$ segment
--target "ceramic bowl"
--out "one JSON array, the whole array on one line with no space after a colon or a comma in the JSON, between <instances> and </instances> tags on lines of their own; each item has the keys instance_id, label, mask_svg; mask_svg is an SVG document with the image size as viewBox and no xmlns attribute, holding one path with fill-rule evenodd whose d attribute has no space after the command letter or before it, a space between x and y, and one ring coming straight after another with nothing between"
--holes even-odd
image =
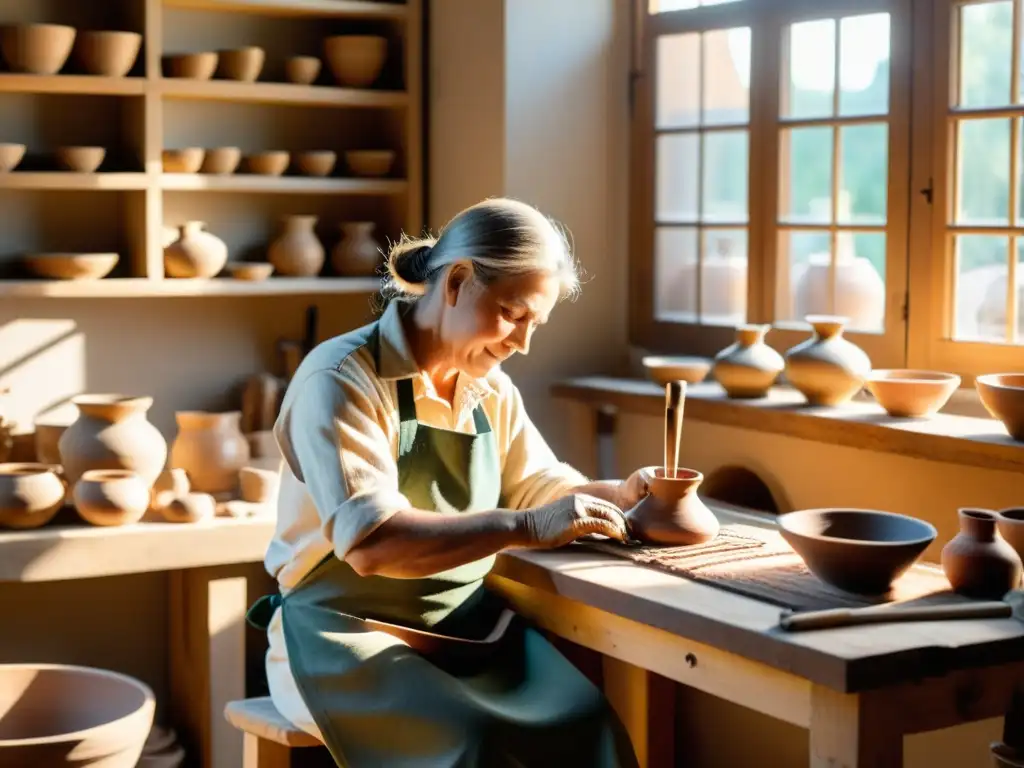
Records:
<instances>
[{"instance_id":1,"label":"ceramic bowl","mask_svg":"<svg viewBox=\"0 0 1024 768\"><path fill-rule=\"evenodd\" d=\"M712 365L712 361L702 357L646 356L641 360L649 378L663 386L672 381L682 380L690 384L695 384L704 381Z\"/></svg>"},{"instance_id":2,"label":"ceramic bowl","mask_svg":"<svg viewBox=\"0 0 1024 768\"><path fill-rule=\"evenodd\" d=\"M78 33L74 51L75 57L86 73L91 75L111 77L123 77L128 74L136 61L143 39L141 34L127 31L91 31L85 30Z\"/></svg>"},{"instance_id":3,"label":"ceramic bowl","mask_svg":"<svg viewBox=\"0 0 1024 768\"><path fill-rule=\"evenodd\" d=\"M50 253L28 255L24 257L24 264L31 273L39 277L63 280L96 280L106 277L118 263L120 256L116 253L92 253L74 254Z\"/></svg>"},{"instance_id":4,"label":"ceramic bowl","mask_svg":"<svg viewBox=\"0 0 1024 768\"><path fill-rule=\"evenodd\" d=\"M322 63L319 58L311 56L294 56L285 61L285 74L288 81L295 84L306 85L313 84L317 79L322 68Z\"/></svg>"},{"instance_id":5,"label":"ceramic bowl","mask_svg":"<svg viewBox=\"0 0 1024 768\"><path fill-rule=\"evenodd\" d=\"M162 168L164 173L176 173L193 174L198 172L203 163L205 152L204 148L189 147L191 148L167 149L162 150Z\"/></svg>"},{"instance_id":6,"label":"ceramic bowl","mask_svg":"<svg viewBox=\"0 0 1024 768\"><path fill-rule=\"evenodd\" d=\"M346 162L349 168L356 176L365 177L380 177L385 176L390 172L397 154L391 150L353 150L345 153Z\"/></svg>"},{"instance_id":7,"label":"ceramic bowl","mask_svg":"<svg viewBox=\"0 0 1024 768\"><path fill-rule=\"evenodd\" d=\"M887 593L895 580L913 565L937 536L937 530L928 523L905 515L865 509L812 509L794 512L780 516L777 521L782 536L802 559L812 573L826 583L850 593L876 595Z\"/></svg>"},{"instance_id":8,"label":"ceramic bowl","mask_svg":"<svg viewBox=\"0 0 1024 768\"><path fill-rule=\"evenodd\" d=\"M251 46L237 49L221 50L218 54L218 60L217 75L221 78L229 80L245 82L253 82L257 80L265 62L265 50L259 47Z\"/></svg>"},{"instance_id":9,"label":"ceramic bowl","mask_svg":"<svg viewBox=\"0 0 1024 768\"><path fill-rule=\"evenodd\" d=\"M55 75L62 69L72 51L77 32L75 28L65 25L36 23L7 25L0 34L0 51L12 71L40 75Z\"/></svg>"},{"instance_id":10,"label":"ceramic bowl","mask_svg":"<svg viewBox=\"0 0 1024 768\"><path fill-rule=\"evenodd\" d=\"M367 87L373 85L379 76L387 57L387 39L381 36L363 35L340 35L328 37L324 40L325 58L338 84L344 87Z\"/></svg>"},{"instance_id":11,"label":"ceramic bowl","mask_svg":"<svg viewBox=\"0 0 1024 768\"><path fill-rule=\"evenodd\" d=\"M241 150L237 147L219 147L207 149L204 154L204 158L200 168L200 173L215 175L225 175L234 173L241 161Z\"/></svg>"},{"instance_id":12,"label":"ceramic bowl","mask_svg":"<svg viewBox=\"0 0 1024 768\"><path fill-rule=\"evenodd\" d=\"M228 263L226 267L231 277L237 280L250 281L261 281L269 278L273 272L274 268L272 264L261 262L240 262L236 263Z\"/></svg>"},{"instance_id":13,"label":"ceramic bowl","mask_svg":"<svg viewBox=\"0 0 1024 768\"><path fill-rule=\"evenodd\" d=\"M212 78L217 68L219 57L217 52L194 53L167 55L163 59L165 77L201 80L208 80Z\"/></svg>"},{"instance_id":14,"label":"ceramic bowl","mask_svg":"<svg viewBox=\"0 0 1024 768\"><path fill-rule=\"evenodd\" d=\"M93 173L101 166L106 155L106 149L102 147L86 146L63 146L56 149L55 153L57 161L62 168L68 171L82 173Z\"/></svg>"},{"instance_id":15,"label":"ceramic bowl","mask_svg":"<svg viewBox=\"0 0 1024 768\"><path fill-rule=\"evenodd\" d=\"M152 500L151 487L137 473L126 470L93 469L85 471L73 487L73 498L76 509L84 521L96 526L119 526L138 522L146 512Z\"/></svg>"},{"instance_id":16,"label":"ceramic bowl","mask_svg":"<svg viewBox=\"0 0 1024 768\"><path fill-rule=\"evenodd\" d=\"M267 151L246 155L246 161L247 167L250 173L261 175L281 176L288 167L290 156L287 151Z\"/></svg>"},{"instance_id":17,"label":"ceramic bowl","mask_svg":"<svg viewBox=\"0 0 1024 768\"><path fill-rule=\"evenodd\" d=\"M337 156L335 152L326 150L308 151L296 153L294 157L297 170L304 176L324 177L329 176L335 167Z\"/></svg>"},{"instance_id":18,"label":"ceramic bowl","mask_svg":"<svg viewBox=\"0 0 1024 768\"><path fill-rule=\"evenodd\" d=\"M0 172L6 172L13 171L20 163L24 157L26 150L26 145L22 144L8 143L0 143Z\"/></svg>"},{"instance_id":19,"label":"ceramic bowl","mask_svg":"<svg viewBox=\"0 0 1024 768\"><path fill-rule=\"evenodd\" d=\"M66 488L58 473L58 466L40 463L0 463L0 528L25 529L38 528L50 522L64 504Z\"/></svg>"},{"instance_id":20,"label":"ceramic bowl","mask_svg":"<svg viewBox=\"0 0 1024 768\"><path fill-rule=\"evenodd\" d=\"M960 385L961 379L957 375L933 371L892 369L890 370L873 370L867 377L865 385L881 406L890 416L910 418L931 416L941 409Z\"/></svg>"},{"instance_id":21,"label":"ceramic bowl","mask_svg":"<svg viewBox=\"0 0 1024 768\"><path fill-rule=\"evenodd\" d=\"M1024 373L996 373L977 377L975 385L982 403L990 414L1003 423L1010 437L1017 441L1024 442Z\"/></svg>"},{"instance_id":22,"label":"ceramic bowl","mask_svg":"<svg viewBox=\"0 0 1024 768\"><path fill-rule=\"evenodd\" d=\"M1000 510L996 512L997 528L1002 537L1011 545L1018 554L1024 561L1024 507L1014 507Z\"/></svg>"}]
</instances>

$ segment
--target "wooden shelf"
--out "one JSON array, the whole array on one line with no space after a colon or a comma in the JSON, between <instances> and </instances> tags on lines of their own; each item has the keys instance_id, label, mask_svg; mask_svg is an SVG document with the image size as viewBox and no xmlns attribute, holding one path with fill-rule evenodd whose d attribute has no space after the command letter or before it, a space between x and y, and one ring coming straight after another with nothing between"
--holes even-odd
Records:
<instances>
[{"instance_id":1,"label":"wooden shelf","mask_svg":"<svg viewBox=\"0 0 1024 768\"><path fill-rule=\"evenodd\" d=\"M273 104L290 104L307 106L374 108L399 108L407 106L408 98L406 92L319 86L309 86L286 83L257 82L249 83L221 80L204 81L172 78L164 78L158 82L158 90L164 97L180 99L211 100Z\"/></svg>"},{"instance_id":2,"label":"wooden shelf","mask_svg":"<svg viewBox=\"0 0 1024 768\"><path fill-rule=\"evenodd\" d=\"M380 289L380 280L376 278L337 278L331 277L307 278L272 277L264 281L246 281L227 278L201 279L181 279L107 278L98 280L76 281L44 280L0 281L0 297L23 298L55 297L60 298L94 298L183 297L206 296L254 296L373 293Z\"/></svg>"},{"instance_id":3,"label":"wooden shelf","mask_svg":"<svg viewBox=\"0 0 1024 768\"><path fill-rule=\"evenodd\" d=\"M148 183L146 173L85 173L63 172L14 172L0 174L0 189L35 190L69 190L107 191L145 190Z\"/></svg>"},{"instance_id":4,"label":"wooden shelf","mask_svg":"<svg viewBox=\"0 0 1024 768\"><path fill-rule=\"evenodd\" d=\"M403 19L407 17L407 6L402 3L380 2L373 0L164 0L164 7L195 10L243 12L257 14L297 17L311 16L318 17L342 17L376 19Z\"/></svg>"},{"instance_id":5,"label":"wooden shelf","mask_svg":"<svg viewBox=\"0 0 1024 768\"><path fill-rule=\"evenodd\" d=\"M0 92L21 93L133 96L143 96L147 82L142 78L119 78L77 75L40 75L5 73L0 73Z\"/></svg>"},{"instance_id":6,"label":"wooden shelf","mask_svg":"<svg viewBox=\"0 0 1024 768\"><path fill-rule=\"evenodd\" d=\"M401 194L407 190L407 182L403 179L327 178L255 175L243 174L226 175L184 174L163 174L160 182L162 189L173 191L200 191L279 194L313 194L388 195Z\"/></svg>"}]
</instances>

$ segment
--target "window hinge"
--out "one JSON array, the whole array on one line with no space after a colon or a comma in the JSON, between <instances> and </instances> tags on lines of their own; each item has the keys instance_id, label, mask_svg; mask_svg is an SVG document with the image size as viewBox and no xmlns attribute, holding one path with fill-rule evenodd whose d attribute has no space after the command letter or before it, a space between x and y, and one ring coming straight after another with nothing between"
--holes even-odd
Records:
<instances>
[{"instance_id":1,"label":"window hinge","mask_svg":"<svg viewBox=\"0 0 1024 768\"><path fill-rule=\"evenodd\" d=\"M909 292L905 294L902 306L902 319L905 323L909 320Z\"/></svg>"},{"instance_id":2,"label":"window hinge","mask_svg":"<svg viewBox=\"0 0 1024 768\"><path fill-rule=\"evenodd\" d=\"M920 194L924 196L928 204L931 205L933 201L933 179L929 178L928 185L920 190Z\"/></svg>"}]
</instances>

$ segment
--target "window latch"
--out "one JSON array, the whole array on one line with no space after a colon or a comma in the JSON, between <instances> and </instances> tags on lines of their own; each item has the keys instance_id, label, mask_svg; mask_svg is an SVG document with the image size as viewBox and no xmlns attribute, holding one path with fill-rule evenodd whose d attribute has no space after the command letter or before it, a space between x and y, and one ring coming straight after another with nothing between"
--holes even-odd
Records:
<instances>
[{"instance_id":1,"label":"window latch","mask_svg":"<svg viewBox=\"0 0 1024 768\"><path fill-rule=\"evenodd\" d=\"M927 187L921 189L920 194L924 196L928 204L931 205L933 201L933 181L930 177Z\"/></svg>"}]
</instances>

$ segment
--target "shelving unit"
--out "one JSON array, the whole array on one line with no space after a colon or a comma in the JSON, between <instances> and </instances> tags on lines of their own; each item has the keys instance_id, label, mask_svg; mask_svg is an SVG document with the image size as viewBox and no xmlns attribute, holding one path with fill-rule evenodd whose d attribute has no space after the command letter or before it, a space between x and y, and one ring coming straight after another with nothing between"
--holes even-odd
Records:
<instances>
[{"instance_id":1,"label":"shelving unit","mask_svg":"<svg viewBox=\"0 0 1024 768\"><path fill-rule=\"evenodd\" d=\"M16 171L0 174L0 297L45 298L215 296L364 293L378 289L378 279L334 277L329 264L318 278L272 277L266 281L248 282L221 276L207 281L165 278L162 251L179 224L198 219L228 244L231 260L262 260L282 217L293 214L318 215L317 232L328 254L340 237L340 222L373 220L380 244L423 228L421 0L114 0L99 5L76 0L13 0L0 6L0 23L39 22L67 24L82 29L122 29L142 33L143 45L133 70L124 79L76 74L72 58L59 75L47 76L0 72L0 142L26 143L29 153ZM237 146L243 151L331 149L339 155L332 177L260 176L239 171L227 176L163 173L161 151L186 146L204 147ZM381 34L389 38L389 57L378 83L366 89L336 87L323 51L323 38L347 32ZM251 83L217 79L204 81L162 77L162 57L167 54L229 49L249 45L264 47L268 57L259 81ZM116 251L122 256L112 275L97 281L60 281L29 278L18 266L27 252ZM40 160L60 144L106 145L109 158L96 174L59 172ZM345 150L382 148L397 151L394 171L387 179L345 176ZM283 60L293 55L317 55L324 63L317 83L307 86L285 82Z\"/></svg>"}]
</instances>

